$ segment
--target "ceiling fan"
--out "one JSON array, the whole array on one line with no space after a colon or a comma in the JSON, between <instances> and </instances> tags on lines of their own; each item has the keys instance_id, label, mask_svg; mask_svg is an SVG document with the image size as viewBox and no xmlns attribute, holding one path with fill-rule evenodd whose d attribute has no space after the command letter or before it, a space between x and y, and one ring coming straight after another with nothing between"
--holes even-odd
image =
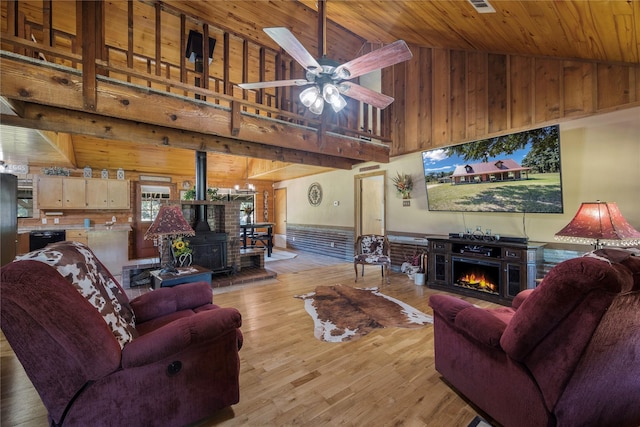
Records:
<instances>
[{"instance_id":1,"label":"ceiling fan","mask_svg":"<svg viewBox=\"0 0 640 427\"><path fill-rule=\"evenodd\" d=\"M340 64L327 58L325 45L326 33L326 14L324 5L325 1L320 0L318 4L319 27L319 50L323 56L316 60L295 37L290 30L284 27L264 28L265 32L306 70L306 79L283 80L238 84L242 89L257 89L273 87L296 86L312 85L300 93L300 100L311 112L318 115L322 114L325 102L331 105L335 112L342 110L347 104L342 95L347 96L366 103L380 109L384 109L394 101L392 97L385 95L349 81L364 74L408 60L412 58L412 54L405 42L400 40L347 62Z\"/></svg>"}]
</instances>

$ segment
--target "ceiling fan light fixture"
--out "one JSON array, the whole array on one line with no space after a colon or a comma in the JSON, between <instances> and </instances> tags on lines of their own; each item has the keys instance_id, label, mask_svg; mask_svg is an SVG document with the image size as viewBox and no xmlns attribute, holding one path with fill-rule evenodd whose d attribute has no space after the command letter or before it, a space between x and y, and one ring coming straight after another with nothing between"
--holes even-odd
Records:
<instances>
[{"instance_id":1,"label":"ceiling fan light fixture","mask_svg":"<svg viewBox=\"0 0 640 427\"><path fill-rule=\"evenodd\" d=\"M346 100L340 95L338 95L338 96L334 101L330 103L334 111L337 113L343 109L347 104Z\"/></svg>"},{"instance_id":2,"label":"ceiling fan light fixture","mask_svg":"<svg viewBox=\"0 0 640 427\"><path fill-rule=\"evenodd\" d=\"M320 95L320 89L315 85L302 91L299 96L300 100L305 107L309 108L315 103L316 103L318 99L322 100L322 97Z\"/></svg>"},{"instance_id":3,"label":"ceiling fan light fixture","mask_svg":"<svg viewBox=\"0 0 640 427\"><path fill-rule=\"evenodd\" d=\"M340 96L340 94L337 87L334 84L328 83L323 86L322 94L323 92L323 97L325 101L331 104L333 104Z\"/></svg>"},{"instance_id":4,"label":"ceiling fan light fixture","mask_svg":"<svg viewBox=\"0 0 640 427\"><path fill-rule=\"evenodd\" d=\"M318 96L314 102L308 107L309 109L313 114L320 115L322 114L325 102L322 96Z\"/></svg>"},{"instance_id":5,"label":"ceiling fan light fixture","mask_svg":"<svg viewBox=\"0 0 640 427\"><path fill-rule=\"evenodd\" d=\"M332 78L336 80L345 80L349 79L351 74L350 73L347 69L342 67L338 67L332 74Z\"/></svg>"}]
</instances>

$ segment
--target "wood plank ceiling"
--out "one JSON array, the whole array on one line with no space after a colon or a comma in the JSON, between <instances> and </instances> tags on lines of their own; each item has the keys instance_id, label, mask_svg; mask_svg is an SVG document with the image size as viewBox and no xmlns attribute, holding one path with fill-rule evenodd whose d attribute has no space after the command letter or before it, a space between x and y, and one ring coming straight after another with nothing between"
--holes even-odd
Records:
<instances>
[{"instance_id":1,"label":"wood plank ceiling","mask_svg":"<svg viewBox=\"0 0 640 427\"><path fill-rule=\"evenodd\" d=\"M614 63L640 63L640 0L569 0L560 2L553 0L489 0L496 13L479 14L467 0L444 1L328 0L327 15L331 25L338 25L365 41L385 44L403 38L409 45L514 54L582 59ZM144 152L128 141L106 141L75 135L68 141L56 134L26 132L18 128L2 126L0 137L0 159L10 163L25 163L38 166L82 167L88 165L98 169L115 169L120 167L145 173L159 173L183 175L194 167L193 151L172 148L145 147ZM276 49L276 45L262 31L263 26L288 26L313 55L318 51L316 0L273 0L269 2L239 0L219 2L179 1L167 0L165 4L228 26L232 25L235 32ZM248 168L249 162L243 157L210 154L208 175L234 179L251 178ZM271 173L260 167L261 173L252 178L277 181L317 173L328 169L303 166L274 165ZM330 28L328 36L329 54L342 61L358 56L360 51L347 52ZM138 29L137 43L145 44L140 37L145 35ZM71 154L64 147L71 147Z\"/></svg>"}]
</instances>

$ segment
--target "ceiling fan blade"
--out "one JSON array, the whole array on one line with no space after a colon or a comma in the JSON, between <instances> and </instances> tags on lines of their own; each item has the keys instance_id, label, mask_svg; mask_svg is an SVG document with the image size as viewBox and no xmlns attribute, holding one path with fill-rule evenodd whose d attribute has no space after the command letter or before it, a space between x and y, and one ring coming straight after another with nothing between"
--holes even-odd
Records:
<instances>
[{"instance_id":1,"label":"ceiling fan blade","mask_svg":"<svg viewBox=\"0 0 640 427\"><path fill-rule=\"evenodd\" d=\"M394 98L372 90L351 82L341 82L338 86L339 91L343 94L347 96L366 103L380 109L384 109L394 101Z\"/></svg>"},{"instance_id":2,"label":"ceiling fan blade","mask_svg":"<svg viewBox=\"0 0 640 427\"><path fill-rule=\"evenodd\" d=\"M276 87L291 86L302 86L310 84L310 82L304 79L294 79L292 80L281 80L264 82L244 83L237 85L243 89L256 89Z\"/></svg>"},{"instance_id":3,"label":"ceiling fan blade","mask_svg":"<svg viewBox=\"0 0 640 427\"><path fill-rule=\"evenodd\" d=\"M284 27L272 27L270 28L264 28L265 32L293 58L308 71L317 74L321 71L321 66L316 60L288 29Z\"/></svg>"},{"instance_id":4,"label":"ceiling fan blade","mask_svg":"<svg viewBox=\"0 0 640 427\"><path fill-rule=\"evenodd\" d=\"M402 39L398 41L361 56L337 67L333 74L334 78L351 79L375 70L383 68L408 60L412 58L412 54L407 45Z\"/></svg>"}]
</instances>

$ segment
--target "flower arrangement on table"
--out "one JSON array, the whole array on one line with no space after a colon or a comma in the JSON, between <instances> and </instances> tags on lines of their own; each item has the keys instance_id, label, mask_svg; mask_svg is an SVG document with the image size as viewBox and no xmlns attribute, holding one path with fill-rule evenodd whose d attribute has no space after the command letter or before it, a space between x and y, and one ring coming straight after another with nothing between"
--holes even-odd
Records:
<instances>
[{"instance_id":1,"label":"flower arrangement on table","mask_svg":"<svg viewBox=\"0 0 640 427\"><path fill-rule=\"evenodd\" d=\"M401 174L397 171L397 176L393 177L392 181L397 190L398 194L401 194L403 199L411 199L411 192L413 188L413 183L411 175L407 174Z\"/></svg>"},{"instance_id":2,"label":"flower arrangement on table","mask_svg":"<svg viewBox=\"0 0 640 427\"><path fill-rule=\"evenodd\" d=\"M181 237L176 237L172 242L172 249L173 255L176 261L180 267L189 266L192 262L192 250L189 246L189 241L185 240Z\"/></svg>"}]
</instances>

